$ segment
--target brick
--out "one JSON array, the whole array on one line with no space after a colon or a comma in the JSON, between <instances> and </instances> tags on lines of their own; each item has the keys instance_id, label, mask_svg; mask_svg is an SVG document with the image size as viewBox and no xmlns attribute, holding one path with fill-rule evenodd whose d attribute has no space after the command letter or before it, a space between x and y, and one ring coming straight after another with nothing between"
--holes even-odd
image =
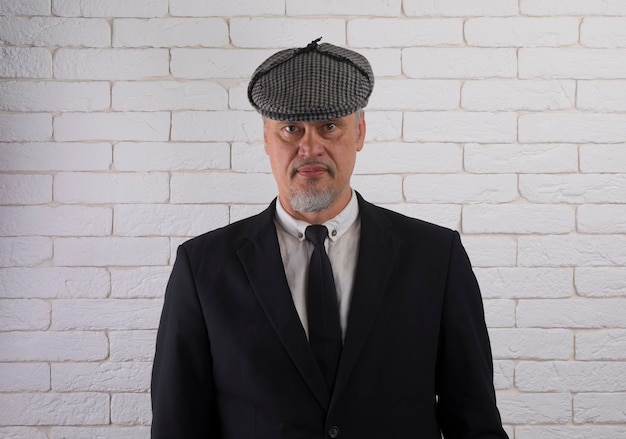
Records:
<instances>
[{"instance_id":1,"label":"brick","mask_svg":"<svg viewBox=\"0 0 626 439\"><path fill-rule=\"evenodd\" d=\"M561 425L563 426L520 426L516 428L516 439L534 439L538 438L549 439L587 439L591 438L598 439L614 439L624 435L626 431L622 426L583 425L578 426Z\"/></svg>"},{"instance_id":2,"label":"brick","mask_svg":"<svg viewBox=\"0 0 626 439\"><path fill-rule=\"evenodd\" d=\"M136 141L164 141L169 139L170 123L170 114L166 112L116 112L114 113L63 113L54 117L54 135L56 140L65 141L105 140Z\"/></svg>"},{"instance_id":3,"label":"brick","mask_svg":"<svg viewBox=\"0 0 626 439\"><path fill-rule=\"evenodd\" d=\"M304 0L286 0L286 11L287 15L305 15L303 16L328 15L364 15L387 16L395 17L401 14L402 4L402 0L372 0L350 1L317 3Z\"/></svg>"},{"instance_id":4,"label":"brick","mask_svg":"<svg viewBox=\"0 0 626 439\"><path fill-rule=\"evenodd\" d=\"M354 172L356 174L418 173L437 173L458 172L462 171L462 150L458 145L449 143L427 144L392 143L367 144L357 156L357 160Z\"/></svg>"},{"instance_id":5,"label":"brick","mask_svg":"<svg viewBox=\"0 0 626 439\"><path fill-rule=\"evenodd\" d=\"M189 111L181 111L172 114L172 140L179 141L210 141L214 142L235 141L258 141L262 139L262 121L257 113L238 111L221 111L211 112Z\"/></svg>"},{"instance_id":6,"label":"brick","mask_svg":"<svg viewBox=\"0 0 626 439\"><path fill-rule=\"evenodd\" d=\"M223 78L249 78L259 64L275 52L275 50L233 49L213 49L191 48L172 48L171 53L171 72L174 78L192 79Z\"/></svg>"},{"instance_id":7,"label":"brick","mask_svg":"<svg viewBox=\"0 0 626 439\"><path fill-rule=\"evenodd\" d=\"M63 82L15 81L0 82L0 109L10 111L34 112L39 111L87 111L107 109L110 107L110 85L105 82L82 82L67 83Z\"/></svg>"},{"instance_id":8,"label":"brick","mask_svg":"<svg viewBox=\"0 0 626 439\"><path fill-rule=\"evenodd\" d=\"M626 423L626 414L623 408L626 407L626 394L613 394L592 393L588 394L579 394L574 396L574 422L579 423Z\"/></svg>"},{"instance_id":9,"label":"brick","mask_svg":"<svg viewBox=\"0 0 626 439\"><path fill-rule=\"evenodd\" d=\"M0 427L0 437L8 439L49 439L47 435L41 430L37 428L25 427Z\"/></svg>"},{"instance_id":10,"label":"brick","mask_svg":"<svg viewBox=\"0 0 626 439\"><path fill-rule=\"evenodd\" d=\"M104 427L52 427L52 439L74 439L95 438L118 439L150 439L150 427L117 427L108 426Z\"/></svg>"},{"instance_id":11,"label":"brick","mask_svg":"<svg viewBox=\"0 0 626 439\"><path fill-rule=\"evenodd\" d=\"M517 242L514 238L491 236L485 237L473 236L463 236L463 243L474 267L511 267L516 265L517 257Z\"/></svg>"},{"instance_id":12,"label":"brick","mask_svg":"<svg viewBox=\"0 0 626 439\"><path fill-rule=\"evenodd\" d=\"M504 16L517 15L518 11L517 1L513 0L483 0L476 2L469 2L461 0L446 0L434 2L427 2L419 0L404 0L403 5L404 11L407 16L457 16L461 17L470 16Z\"/></svg>"},{"instance_id":13,"label":"brick","mask_svg":"<svg viewBox=\"0 0 626 439\"><path fill-rule=\"evenodd\" d=\"M152 298L163 297L166 285L171 272L171 267L167 266L161 267L146 267L126 269L111 269L111 297L122 298Z\"/></svg>"},{"instance_id":14,"label":"brick","mask_svg":"<svg viewBox=\"0 0 626 439\"><path fill-rule=\"evenodd\" d=\"M60 331L73 330L116 330L153 329L157 328L162 307L162 300L148 299L78 299L72 300L60 299L53 302L52 313L52 328Z\"/></svg>"},{"instance_id":15,"label":"brick","mask_svg":"<svg viewBox=\"0 0 626 439\"><path fill-rule=\"evenodd\" d=\"M626 284L623 279L626 279L626 267L577 267L575 274L575 284L578 294L582 296L593 297L610 297L621 296L626 297Z\"/></svg>"},{"instance_id":16,"label":"brick","mask_svg":"<svg viewBox=\"0 0 626 439\"><path fill-rule=\"evenodd\" d=\"M183 204L206 203L258 203L263 202L268 203L276 195L276 186L273 177L269 174L258 174L210 173L175 173L171 179L171 195L170 202Z\"/></svg>"},{"instance_id":17,"label":"brick","mask_svg":"<svg viewBox=\"0 0 626 439\"><path fill-rule=\"evenodd\" d=\"M548 15L622 15L626 14L626 4L619 0L569 0L565 2L558 0L520 0L520 12L525 15Z\"/></svg>"},{"instance_id":18,"label":"brick","mask_svg":"<svg viewBox=\"0 0 626 439\"><path fill-rule=\"evenodd\" d=\"M43 363L0 363L0 392L45 392L50 390L50 365ZM0 429L0 436L2 432ZM12 436L7 437L12 438Z\"/></svg>"},{"instance_id":19,"label":"brick","mask_svg":"<svg viewBox=\"0 0 626 439\"><path fill-rule=\"evenodd\" d=\"M111 145L107 143L65 143L43 142L41 143L10 143L0 144L0 154L2 158L0 165L0 171L82 171L109 170L111 163Z\"/></svg>"},{"instance_id":20,"label":"brick","mask_svg":"<svg viewBox=\"0 0 626 439\"><path fill-rule=\"evenodd\" d=\"M0 47L0 73L0 77L5 78L50 78L52 75L52 54L47 48L4 47Z\"/></svg>"},{"instance_id":21,"label":"brick","mask_svg":"<svg viewBox=\"0 0 626 439\"><path fill-rule=\"evenodd\" d=\"M131 205L119 205L115 207L114 224L114 234L122 236L183 236L198 235L212 229L228 225L229 214L228 205L182 205L156 204L142 205L133 204Z\"/></svg>"},{"instance_id":22,"label":"brick","mask_svg":"<svg viewBox=\"0 0 626 439\"><path fill-rule=\"evenodd\" d=\"M545 81L531 80L491 80L489 81L468 81L464 83L461 95L461 108L476 111L517 111L524 110L533 111L567 109L574 108L576 85L574 81L567 81L549 80Z\"/></svg>"},{"instance_id":23,"label":"brick","mask_svg":"<svg viewBox=\"0 0 626 439\"><path fill-rule=\"evenodd\" d=\"M52 176L48 175L28 174L5 174L0 176L0 204L42 204L52 201Z\"/></svg>"},{"instance_id":24,"label":"brick","mask_svg":"<svg viewBox=\"0 0 626 439\"><path fill-rule=\"evenodd\" d=\"M134 238L110 237L112 238L57 238L54 243L54 260L57 265L72 266L138 266L165 265L168 261L167 249L169 248L169 242L167 238L156 237Z\"/></svg>"},{"instance_id":25,"label":"brick","mask_svg":"<svg viewBox=\"0 0 626 439\"><path fill-rule=\"evenodd\" d=\"M153 364L146 362L141 363L135 362L118 363L109 362L105 363L60 363L52 364L51 371L51 379L53 391L69 392L84 391L111 392L133 392L148 391L150 384L150 371Z\"/></svg>"},{"instance_id":26,"label":"brick","mask_svg":"<svg viewBox=\"0 0 626 439\"><path fill-rule=\"evenodd\" d=\"M52 239L41 237L0 237L0 267L33 266L41 263L52 257Z\"/></svg>"},{"instance_id":27,"label":"brick","mask_svg":"<svg viewBox=\"0 0 626 439\"><path fill-rule=\"evenodd\" d=\"M489 333L494 358L498 359L531 360L568 360L574 354L574 336L573 331L557 329L506 329L492 329Z\"/></svg>"},{"instance_id":28,"label":"brick","mask_svg":"<svg viewBox=\"0 0 626 439\"><path fill-rule=\"evenodd\" d=\"M487 144L487 145L472 143L464 145L464 166L466 171L476 173L549 173L578 172L578 147L572 144Z\"/></svg>"},{"instance_id":29,"label":"brick","mask_svg":"<svg viewBox=\"0 0 626 439\"><path fill-rule=\"evenodd\" d=\"M55 176L54 193L54 200L64 203L144 203L163 202L167 200L169 194L168 177L167 173L97 173L75 172L73 173L59 173Z\"/></svg>"},{"instance_id":30,"label":"brick","mask_svg":"<svg viewBox=\"0 0 626 439\"><path fill-rule=\"evenodd\" d=\"M459 229L461 214L461 206L453 204L422 204L402 203L400 204L387 204L382 207L384 207L410 217L417 218L429 222L453 229Z\"/></svg>"},{"instance_id":31,"label":"brick","mask_svg":"<svg viewBox=\"0 0 626 439\"><path fill-rule=\"evenodd\" d=\"M358 49L358 52L367 58L371 64L374 75L377 79L387 76L397 76L402 74L402 50L398 48L385 48L381 49Z\"/></svg>"},{"instance_id":32,"label":"brick","mask_svg":"<svg viewBox=\"0 0 626 439\"><path fill-rule=\"evenodd\" d=\"M462 227L464 233L503 233L526 234L556 234L572 232L575 226L575 207L566 205L506 204L508 205L478 204L474 205L464 206Z\"/></svg>"},{"instance_id":33,"label":"brick","mask_svg":"<svg viewBox=\"0 0 626 439\"><path fill-rule=\"evenodd\" d=\"M105 19L82 19L50 17L0 17L0 39L6 44L20 46L72 46L95 47L105 47L110 46L111 36L110 24Z\"/></svg>"},{"instance_id":34,"label":"brick","mask_svg":"<svg viewBox=\"0 0 626 439\"><path fill-rule=\"evenodd\" d=\"M169 51L165 49L116 49L62 48L55 51L54 62L54 75L56 79L91 80L138 80L146 78L154 78L169 76Z\"/></svg>"},{"instance_id":35,"label":"brick","mask_svg":"<svg viewBox=\"0 0 626 439\"><path fill-rule=\"evenodd\" d=\"M230 223L252 216L259 213L267 208L267 204L263 204L251 205L248 204L244 205L232 205L230 209ZM175 248L172 250L176 250Z\"/></svg>"},{"instance_id":36,"label":"brick","mask_svg":"<svg viewBox=\"0 0 626 439\"><path fill-rule=\"evenodd\" d=\"M578 143L591 142L598 143L623 141L626 136L626 115L622 114L596 113L542 113L521 115L519 119L519 141L525 143L550 142L571 142Z\"/></svg>"},{"instance_id":37,"label":"brick","mask_svg":"<svg viewBox=\"0 0 626 439\"><path fill-rule=\"evenodd\" d=\"M400 20L396 18L383 19L377 18L361 18L349 20L347 26L348 44L354 47L403 47L449 45L463 45L463 22L459 19L414 19ZM388 32L391 28L394 32Z\"/></svg>"},{"instance_id":38,"label":"brick","mask_svg":"<svg viewBox=\"0 0 626 439\"><path fill-rule=\"evenodd\" d=\"M38 330L45 330L50 325L50 305L45 301L38 299L4 299L0 301L0 331L15 331Z\"/></svg>"},{"instance_id":39,"label":"brick","mask_svg":"<svg viewBox=\"0 0 626 439\"><path fill-rule=\"evenodd\" d=\"M577 93L577 107L584 110L612 112L621 112L626 111L626 81L614 80L616 81L579 81Z\"/></svg>"},{"instance_id":40,"label":"brick","mask_svg":"<svg viewBox=\"0 0 626 439\"><path fill-rule=\"evenodd\" d=\"M244 143L234 142L231 147L232 170L236 172L253 173L257 172L262 173L271 173L271 167L268 156L265 152L264 147L262 143Z\"/></svg>"},{"instance_id":41,"label":"brick","mask_svg":"<svg viewBox=\"0 0 626 439\"><path fill-rule=\"evenodd\" d=\"M521 175L519 185L521 195L531 202L550 203L621 203L626 202L626 175L614 174L577 174L539 175Z\"/></svg>"},{"instance_id":42,"label":"brick","mask_svg":"<svg viewBox=\"0 0 626 439\"><path fill-rule=\"evenodd\" d=\"M161 18L143 19L121 18L113 21L113 47L162 47L166 48L191 46L204 47L218 47L227 45L229 41L229 33L226 21L215 18Z\"/></svg>"},{"instance_id":43,"label":"brick","mask_svg":"<svg viewBox=\"0 0 626 439\"><path fill-rule=\"evenodd\" d=\"M624 59L626 55L626 50L614 49L559 48L523 48L518 51L519 78L558 78L581 79L623 79Z\"/></svg>"},{"instance_id":44,"label":"brick","mask_svg":"<svg viewBox=\"0 0 626 439\"><path fill-rule=\"evenodd\" d=\"M379 112L373 111L366 111L366 117L367 127L366 142L389 141L400 141L402 136L403 113L399 112L383 111Z\"/></svg>"},{"instance_id":45,"label":"brick","mask_svg":"<svg viewBox=\"0 0 626 439\"><path fill-rule=\"evenodd\" d=\"M51 0L31 0L27 2L16 2L9 0L0 1L0 15L22 15L26 16L35 15L50 15L50 4Z\"/></svg>"},{"instance_id":46,"label":"brick","mask_svg":"<svg viewBox=\"0 0 626 439\"><path fill-rule=\"evenodd\" d=\"M234 2L209 2L202 0L170 0L170 14L173 16L226 16L226 17L243 15L247 16L262 15L283 15L285 12L285 0L242 0Z\"/></svg>"},{"instance_id":47,"label":"brick","mask_svg":"<svg viewBox=\"0 0 626 439\"><path fill-rule=\"evenodd\" d=\"M260 17L235 17L229 20L230 28L230 35L233 46L244 48L272 48L281 49L285 47L304 47L317 35L323 35L323 42L346 46L345 35L346 35L344 19L327 18L321 19L310 18L304 19ZM263 38L258 37L263 34Z\"/></svg>"},{"instance_id":48,"label":"brick","mask_svg":"<svg viewBox=\"0 0 626 439\"><path fill-rule=\"evenodd\" d=\"M109 395L104 393L40 393L18 394L0 394L0 424L5 426L12 425L89 425L108 424L110 411Z\"/></svg>"},{"instance_id":49,"label":"brick","mask_svg":"<svg viewBox=\"0 0 626 439\"><path fill-rule=\"evenodd\" d=\"M115 362L136 361L144 361L151 362L154 357L156 338L156 331L133 330L131 331L109 331L110 349L110 360Z\"/></svg>"},{"instance_id":50,"label":"brick","mask_svg":"<svg viewBox=\"0 0 626 439\"><path fill-rule=\"evenodd\" d=\"M99 298L106 297L111 289L111 280L108 270L97 268L79 268L49 267L27 268L16 267L0 269L0 297L9 298L71 298L84 297Z\"/></svg>"},{"instance_id":51,"label":"brick","mask_svg":"<svg viewBox=\"0 0 626 439\"><path fill-rule=\"evenodd\" d=\"M523 266L613 266L626 264L626 236L579 235L572 236L547 236L543 237L523 236L519 238L519 264Z\"/></svg>"},{"instance_id":52,"label":"brick","mask_svg":"<svg viewBox=\"0 0 626 439\"><path fill-rule=\"evenodd\" d=\"M123 0L110 0L103 2L88 0L53 0L52 10L54 15L63 16L104 17L158 17L165 16L168 11L168 4L167 0L137 0L130 2Z\"/></svg>"},{"instance_id":53,"label":"brick","mask_svg":"<svg viewBox=\"0 0 626 439\"><path fill-rule=\"evenodd\" d=\"M498 397L498 406L504 423L511 424L566 424L571 418L572 411L571 404L571 396L567 393L553 393L549 394L500 394ZM545 438L544 436L534 436L535 439L539 437Z\"/></svg>"},{"instance_id":54,"label":"brick","mask_svg":"<svg viewBox=\"0 0 626 439\"><path fill-rule=\"evenodd\" d=\"M515 49L507 48L408 48L402 50L402 64L403 72L411 78L515 78L517 74L517 61Z\"/></svg>"},{"instance_id":55,"label":"brick","mask_svg":"<svg viewBox=\"0 0 626 439\"><path fill-rule=\"evenodd\" d=\"M451 110L459 108L460 92L460 82L455 80L394 80L389 79L376 82L376 86L368 104L368 109L379 110L407 110L411 111L432 110Z\"/></svg>"},{"instance_id":56,"label":"brick","mask_svg":"<svg viewBox=\"0 0 626 439\"><path fill-rule=\"evenodd\" d=\"M230 86L228 89L229 109L234 110L247 110L249 111L253 109L251 105L248 100L247 91L247 86L249 81L244 79L242 81Z\"/></svg>"},{"instance_id":57,"label":"brick","mask_svg":"<svg viewBox=\"0 0 626 439\"><path fill-rule=\"evenodd\" d=\"M482 17L466 20L464 27L464 35L469 46L500 47L569 46L578 44L579 19L574 17L560 18L534 18L522 17L494 18Z\"/></svg>"},{"instance_id":58,"label":"brick","mask_svg":"<svg viewBox=\"0 0 626 439\"><path fill-rule=\"evenodd\" d=\"M579 299L575 300L551 299L527 300L518 302L517 311L517 326L522 327L565 328L626 328L626 300L620 299Z\"/></svg>"},{"instance_id":59,"label":"brick","mask_svg":"<svg viewBox=\"0 0 626 439\"><path fill-rule=\"evenodd\" d=\"M0 361L49 361L53 362L64 361L96 361L105 359L108 355L108 341L105 332L73 331L30 331L28 332L0 332L0 340L5 348L0 353Z\"/></svg>"},{"instance_id":60,"label":"brick","mask_svg":"<svg viewBox=\"0 0 626 439\"><path fill-rule=\"evenodd\" d=\"M502 300L488 299L484 301L484 308L485 320L489 328L509 328L515 325L515 302L510 300Z\"/></svg>"},{"instance_id":61,"label":"brick","mask_svg":"<svg viewBox=\"0 0 626 439\"><path fill-rule=\"evenodd\" d=\"M474 271L481 287L483 298L502 298L513 299L536 298L564 298L571 297L574 293L574 288L572 282L574 276L572 268L535 268L513 267L483 268L477 267Z\"/></svg>"},{"instance_id":62,"label":"brick","mask_svg":"<svg viewBox=\"0 0 626 439\"><path fill-rule=\"evenodd\" d=\"M420 141L449 142L484 142L488 143L507 142L515 142L517 135L517 117L515 113L465 112L424 112L406 113L404 117L403 132L403 139L408 142Z\"/></svg>"},{"instance_id":63,"label":"brick","mask_svg":"<svg viewBox=\"0 0 626 439\"><path fill-rule=\"evenodd\" d=\"M122 394L113 395L111 402L111 422L115 424L124 425L149 425L152 419L150 396L149 394L136 394L126 393Z\"/></svg>"},{"instance_id":64,"label":"brick","mask_svg":"<svg viewBox=\"0 0 626 439\"><path fill-rule=\"evenodd\" d=\"M516 387L523 392L596 392L600 391L617 392L626 390L626 364L610 362L576 362L557 361L553 362L519 362L516 368Z\"/></svg>"},{"instance_id":65,"label":"brick","mask_svg":"<svg viewBox=\"0 0 626 439\"><path fill-rule=\"evenodd\" d=\"M224 110L228 108L228 96L226 90L217 83L206 81L187 81L183 82L163 81L157 81L139 82L134 81L130 82L116 82L113 86L112 92L113 100L112 108L116 110L127 111L189 110Z\"/></svg>"},{"instance_id":66,"label":"brick","mask_svg":"<svg viewBox=\"0 0 626 439\"><path fill-rule=\"evenodd\" d=\"M513 387L514 371L515 363L512 361L498 360L493 361L494 371L494 375L493 380L495 389L498 390L509 389Z\"/></svg>"},{"instance_id":67,"label":"brick","mask_svg":"<svg viewBox=\"0 0 626 439\"><path fill-rule=\"evenodd\" d=\"M580 168L581 172L603 172L626 173L626 144L618 144L616 145L583 145L579 148L580 162Z\"/></svg>"},{"instance_id":68,"label":"brick","mask_svg":"<svg viewBox=\"0 0 626 439\"><path fill-rule=\"evenodd\" d=\"M578 230L583 233L613 233L622 234L626 233L626 205L610 204L612 205L587 205L579 206L577 210L577 222Z\"/></svg>"},{"instance_id":69,"label":"brick","mask_svg":"<svg viewBox=\"0 0 626 439\"><path fill-rule=\"evenodd\" d=\"M626 19L623 17L616 18L594 17L585 17L580 27L580 41L583 46L606 48L622 47L626 47Z\"/></svg>"},{"instance_id":70,"label":"brick","mask_svg":"<svg viewBox=\"0 0 626 439\"><path fill-rule=\"evenodd\" d=\"M121 171L170 171L193 170L230 169L230 148L228 143L206 143L138 142L120 142L114 146L114 157L115 169Z\"/></svg>"},{"instance_id":71,"label":"brick","mask_svg":"<svg viewBox=\"0 0 626 439\"><path fill-rule=\"evenodd\" d=\"M52 117L50 114L38 113L30 113L28 114L0 114L0 141L6 142L19 141L44 141L49 140L52 136Z\"/></svg>"},{"instance_id":72,"label":"brick","mask_svg":"<svg viewBox=\"0 0 626 439\"><path fill-rule=\"evenodd\" d=\"M111 233L113 217L111 209L107 208L76 206L59 206L55 207L43 206L32 206L4 207L0 206L0 234L4 236L20 236L35 235L58 236L103 236Z\"/></svg>"},{"instance_id":73,"label":"brick","mask_svg":"<svg viewBox=\"0 0 626 439\"><path fill-rule=\"evenodd\" d=\"M357 175L352 178L351 183L353 188L358 191L367 199L372 202L377 204L382 203L397 203L403 201L402 192L402 177L398 175Z\"/></svg>"},{"instance_id":74,"label":"brick","mask_svg":"<svg viewBox=\"0 0 626 439\"><path fill-rule=\"evenodd\" d=\"M576 335L576 360L626 360L626 330L617 329L613 330L608 330L588 332L578 332Z\"/></svg>"},{"instance_id":75,"label":"brick","mask_svg":"<svg viewBox=\"0 0 626 439\"><path fill-rule=\"evenodd\" d=\"M517 181L514 175L482 175L460 174L425 174L423 175L409 175L404 178L404 193L406 201L422 203L493 203L513 201L517 196Z\"/></svg>"}]
</instances>

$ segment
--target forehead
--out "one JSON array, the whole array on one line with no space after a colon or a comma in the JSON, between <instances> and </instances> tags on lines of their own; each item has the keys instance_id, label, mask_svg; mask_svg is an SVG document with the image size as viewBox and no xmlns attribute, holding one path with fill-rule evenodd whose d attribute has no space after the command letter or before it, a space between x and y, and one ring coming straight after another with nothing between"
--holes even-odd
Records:
<instances>
[{"instance_id":1,"label":"forehead","mask_svg":"<svg viewBox=\"0 0 626 439\"><path fill-rule=\"evenodd\" d=\"M272 119L267 117L263 117L264 123L269 123L273 125L287 125L310 126L316 126L323 125L331 123L338 124L343 124L350 123L354 115L353 114L339 118L316 121L309 121L287 120L280 120Z\"/></svg>"}]
</instances>

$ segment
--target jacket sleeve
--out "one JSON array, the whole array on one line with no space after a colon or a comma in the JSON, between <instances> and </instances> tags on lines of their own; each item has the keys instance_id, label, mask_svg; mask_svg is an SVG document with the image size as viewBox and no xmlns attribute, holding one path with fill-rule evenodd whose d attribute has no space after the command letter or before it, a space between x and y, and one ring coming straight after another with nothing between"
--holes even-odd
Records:
<instances>
[{"instance_id":1,"label":"jacket sleeve","mask_svg":"<svg viewBox=\"0 0 626 439\"><path fill-rule=\"evenodd\" d=\"M151 394L153 418L152 422L151 439L193 438L219 438L219 426L217 422L210 344L198 295L187 253L182 245L178 250L177 257L166 290L164 304L157 336L155 356L152 373Z\"/></svg>"},{"instance_id":2,"label":"jacket sleeve","mask_svg":"<svg viewBox=\"0 0 626 439\"><path fill-rule=\"evenodd\" d=\"M445 294L442 313L436 383L438 398L437 406L441 428L446 439L504 439L508 437L502 427L501 420L496 404L496 397L493 385L493 369L491 349L485 322L481 294L468 257L461 243L458 232L454 232L450 253Z\"/></svg>"}]
</instances>

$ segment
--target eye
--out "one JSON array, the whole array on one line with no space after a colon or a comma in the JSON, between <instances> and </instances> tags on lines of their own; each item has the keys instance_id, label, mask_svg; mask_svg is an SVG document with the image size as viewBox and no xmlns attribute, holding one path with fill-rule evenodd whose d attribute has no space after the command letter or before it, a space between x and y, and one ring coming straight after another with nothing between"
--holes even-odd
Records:
<instances>
[{"instance_id":1,"label":"eye","mask_svg":"<svg viewBox=\"0 0 626 439\"><path fill-rule=\"evenodd\" d=\"M285 125L287 126L283 127L283 130L288 133L295 133L298 129L298 127L294 125Z\"/></svg>"},{"instance_id":2,"label":"eye","mask_svg":"<svg viewBox=\"0 0 626 439\"><path fill-rule=\"evenodd\" d=\"M336 124L334 123L328 123L324 125L324 129L327 131L331 131L335 129L336 128Z\"/></svg>"}]
</instances>

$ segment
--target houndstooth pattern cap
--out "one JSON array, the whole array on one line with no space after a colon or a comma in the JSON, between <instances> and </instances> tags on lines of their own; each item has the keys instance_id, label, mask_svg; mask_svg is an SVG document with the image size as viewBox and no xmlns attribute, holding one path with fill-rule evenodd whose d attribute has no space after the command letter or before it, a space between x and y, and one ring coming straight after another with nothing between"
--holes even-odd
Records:
<instances>
[{"instance_id":1,"label":"houndstooth pattern cap","mask_svg":"<svg viewBox=\"0 0 626 439\"><path fill-rule=\"evenodd\" d=\"M351 114L366 106L374 85L374 76L369 62L365 57L353 51L327 43L318 44L320 38L303 48L293 48L280 51L268 58L255 70L248 86L248 98L253 107L265 117L276 120L287 121L316 121L336 119Z\"/></svg>"}]
</instances>

